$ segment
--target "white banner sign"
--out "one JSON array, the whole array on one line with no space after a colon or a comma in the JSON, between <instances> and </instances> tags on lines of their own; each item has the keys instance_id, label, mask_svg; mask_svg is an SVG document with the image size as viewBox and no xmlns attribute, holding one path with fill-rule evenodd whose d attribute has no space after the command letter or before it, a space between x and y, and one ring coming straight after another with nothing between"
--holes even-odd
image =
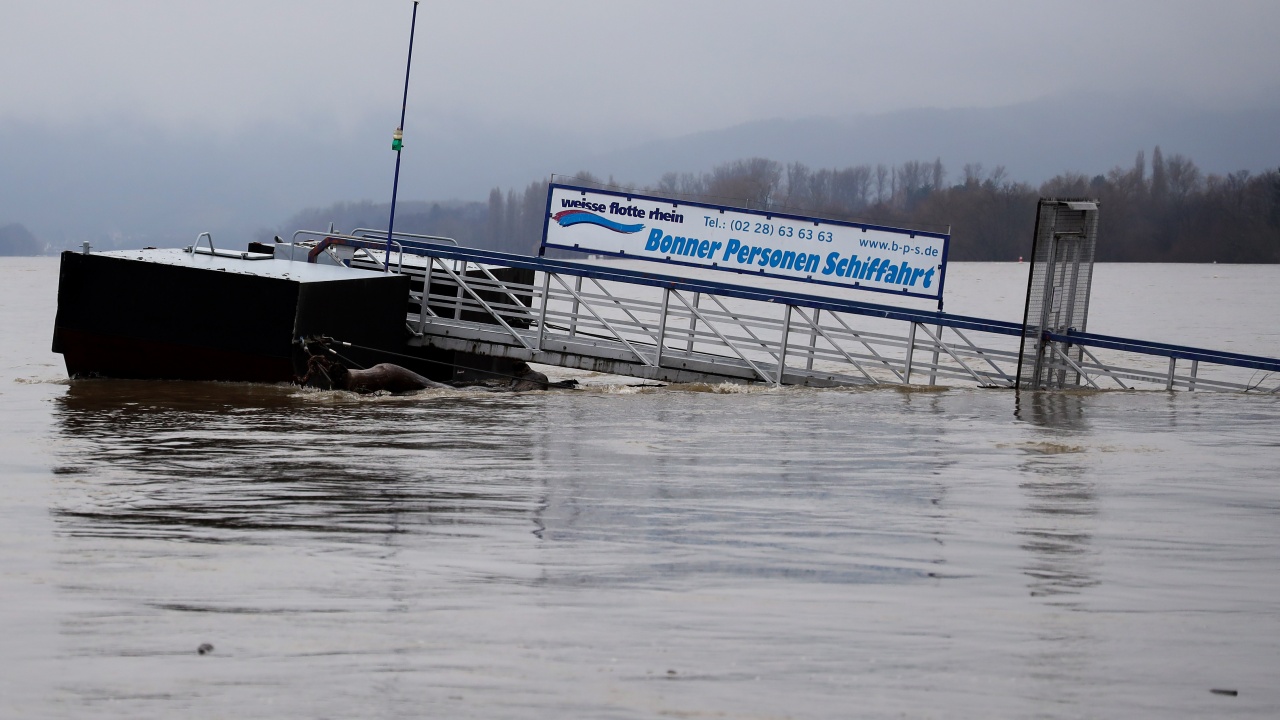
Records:
<instances>
[{"instance_id":1,"label":"white banner sign","mask_svg":"<svg viewBox=\"0 0 1280 720\"><path fill-rule=\"evenodd\" d=\"M544 228L543 247L611 255L842 286L927 298L941 299L949 235L784 215L552 184L549 189L548 212Z\"/></svg>"}]
</instances>

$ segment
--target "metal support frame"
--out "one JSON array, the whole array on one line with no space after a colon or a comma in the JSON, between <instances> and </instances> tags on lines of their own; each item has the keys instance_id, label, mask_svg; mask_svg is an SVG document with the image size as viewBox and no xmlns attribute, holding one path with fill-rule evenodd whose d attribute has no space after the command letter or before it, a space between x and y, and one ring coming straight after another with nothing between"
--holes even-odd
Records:
<instances>
[{"instance_id":1,"label":"metal support frame","mask_svg":"<svg viewBox=\"0 0 1280 720\"><path fill-rule=\"evenodd\" d=\"M909 385L912 372L912 368L915 345L916 328L919 323L912 322L910 327L905 358L905 376L903 380L903 384Z\"/></svg>"},{"instance_id":2,"label":"metal support frame","mask_svg":"<svg viewBox=\"0 0 1280 720\"><path fill-rule=\"evenodd\" d=\"M1050 346L1055 354L1069 366L1092 387L1095 389L1101 389L1096 383L1064 350L1055 343Z\"/></svg>"},{"instance_id":3,"label":"metal support frame","mask_svg":"<svg viewBox=\"0 0 1280 720\"><path fill-rule=\"evenodd\" d=\"M940 334L936 336L925 325L919 327L930 337L934 344L933 358L933 365L930 374L930 386L934 385L936 381L940 348L944 350L975 380L981 384L991 384L990 377L981 376L971 368L950 348L941 341Z\"/></svg>"},{"instance_id":4,"label":"metal support frame","mask_svg":"<svg viewBox=\"0 0 1280 720\"><path fill-rule=\"evenodd\" d=\"M777 377L775 384L777 387L781 387L785 371L787 350L789 339L791 316L793 309L791 305L787 305L784 312L784 319L778 359Z\"/></svg>"},{"instance_id":5,"label":"metal support frame","mask_svg":"<svg viewBox=\"0 0 1280 720\"><path fill-rule=\"evenodd\" d=\"M987 386L1013 383L1017 375L1001 367L1018 359L1019 325L761 289L653 275L612 267L600 267L453 247L442 243L415 245L405 238L398 265L403 273L422 276L422 296L414 295L408 318L421 336L412 342L475 352L514 353L533 362L565 362L570 366L587 367L574 357L614 358L601 368L652 378L697 378L757 381L777 386L790 383L818 384L911 383L921 371L914 354L923 349L933 356L927 375L930 383L962 381ZM1237 379L1225 370L1280 372L1280 360L1069 331L1043 334L1045 382L1054 382L1069 372L1094 389L1103 377L1128 390L1128 380L1165 389L1269 391L1251 378ZM526 267L543 274L533 285L497 280L491 266ZM367 250L370 240L301 230L331 244ZM537 323L536 331L515 329L507 320L521 316ZM355 255L360 267L378 264L375 252ZM859 318L888 328L897 323L902 332L850 324ZM807 323L806 338L793 344L796 322ZM405 263L404 255L423 255L426 267ZM1179 360L1190 361L1190 376L1177 376ZM566 318L567 328L547 326L551 318ZM932 346L921 348L917 335L922 331ZM455 285L440 296L439 282ZM1168 365L1151 368L1153 355ZM702 307L704 294L711 297L710 309ZM954 342L945 340L946 328L956 335ZM604 328L599 336L583 328ZM462 319L471 312L484 314L473 319ZM1122 366L1123 358L1141 361ZM451 312L436 313L443 303Z\"/></svg>"},{"instance_id":6,"label":"metal support frame","mask_svg":"<svg viewBox=\"0 0 1280 720\"><path fill-rule=\"evenodd\" d=\"M1005 373L991 358L988 352L978 347L963 333L957 328L952 328L953 333L957 335L972 351L976 355L984 360L1002 379L1010 383L1016 382L1016 378Z\"/></svg>"},{"instance_id":7,"label":"metal support frame","mask_svg":"<svg viewBox=\"0 0 1280 720\"><path fill-rule=\"evenodd\" d=\"M808 347L809 351L806 363L806 371L812 371L814 357L816 350L816 342L819 332L817 326L820 321L821 309L814 309L814 319L811 324L811 328ZM866 375L865 371L859 365L859 369Z\"/></svg>"},{"instance_id":8,"label":"metal support frame","mask_svg":"<svg viewBox=\"0 0 1280 720\"><path fill-rule=\"evenodd\" d=\"M689 323L689 332L686 353L692 355L694 351L694 343L696 335L697 319L695 315L691 315ZM698 308L701 296L700 291L693 294L693 307Z\"/></svg>"},{"instance_id":9,"label":"metal support frame","mask_svg":"<svg viewBox=\"0 0 1280 720\"><path fill-rule=\"evenodd\" d=\"M1080 348L1084 356L1088 357L1094 364L1100 367L1105 367L1104 364L1085 347L1081 346L1076 346ZM1120 378L1114 375L1109 375L1110 378L1119 385L1121 389L1129 390L1130 389Z\"/></svg>"},{"instance_id":10,"label":"metal support frame","mask_svg":"<svg viewBox=\"0 0 1280 720\"><path fill-rule=\"evenodd\" d=\"M714 325L708 322L706 317L697 309L692 306L679 292L673 290L671 294L681 301L686 307L706 325L712 330L712 332L744 362L758 375L760 379L766 382L770 380L769 376L755 363L746 356L738 346L729 341Z\"/></svg>"},{"instance_id":11,"label":"metal support frame","mask_svg":"<svg viewBox=\"0 0 1280 720\"><path fill-rule=\"evenodd\" d=\"M909 384L909 373L905 376L894 368L888 359L879 354L864 338L864 334L854 331L842 317L838 313L831 313L846 331L861 342L874 357L878 358L883 366L897 377L902 384ZM908 344L911 345L914 337L914 329L912 329Z\"/></svg>"},{"instance_id":12,"label":"metal support frame","mask_svg":"<svg viewBox=\"0 0 1280 720\"><path fill-rule=\"evenodd\" d=\"M648 326L638 319L624 303L612 294L600 283L598 279L592 278L593 283L601 293L601 294L609 299L615 307L622 310L627 316L643 333L652 337L652 333L649 331Z\"/></svg>"},{"instance_id":13,"label":"metal support frame","mask_svg":"<svg viewBox=\"0 0 1280 720\"><path fill-rule=\"evenodd\" d=\"M533 350L532 346L503 319L500 314L496 311L474 290L455 273L442 263L442 269L457 283L459 301L454 318L460 318L461 310L461 295L464 289L487 312L526 350Z\"/></svg>"},{"instance_id":14,"label":"metal support frame","mask_svg":"<svg viewBox=\"0 0 1280 720\"><path fill-rule=\"evenodd\" d=\"M670 289L663 288L663 291L658 333L656 341L655 365L660 367L662 364L662 357L665 341L668 312L668 307L670 295Z\"/></svg>"},{"instance_id":15,"label":"metal support frame","mask_svg":"<svg viewBox=\"0 0 1280 720\"><path fill-rule=\"evenodd\" d=\"M599 322L620 342L628 348L635 356L639 360L644 364L653 367L657 366L637 350L634 345L625 338L616 329L616 328L595 311L595 310L590 304L584 303L585 307L593 316ZM582 297L574 291L560 278L558 274L554 274L557 282L576 299L581 301ZM544 295L544 314L546 300Z\"/></svg>"},{"instance_id":16,"label":"metal support frame","mask_svg":"<svg viewBox=\"0 0 1280 720\"><path fill-rule=\"evenodd\" d=\"M550 277L551 273L544 270L538 326L538 332L536 342L536 349L541 351L544 343L546 326L546 316L549 303Z\"/></svg>"},{"instance_id":17,"label":"metal support frame","mask_svg":"<svg viewBox=\"0 0 1280 720\"><path fill-rule=\"evenodd\" d=\"M423 277L423 287L420 305L419 322L417 329L417 334L421 334L425 333L427 316L436 317L436 314L429 308L429 301L431 286L431 282L435 258L428 258L429 262Z\"/></svg>"},{"instance_id":18,"label":"metal support frame","mask_svg":"<svg viewBox=\"0 0 1280 720\"><path fill-rule=\"evenodd\" d=\"M769 344L765 341L761 339L743 322L739 320L739 326L763 349L771 354L776 361L778 359L778 355L769 350ZM727 309L718 297L711 295L711 298L726 316L737 318L738 316Z\"/></svg>"},{"instance_id":19,"label":"metal support frame","mask_svg":"<svg viewBox=\"0 0 1280 720\"><path fill-rule=\"evenodd\" d=\"M796 311L811 327L813 332L820 335L829 342L844 359L854 366L873 384L879 384L878 380L873 376L854 358L848 353L836 342L823 331L817 320L819 310L815 310L814 320L810 320L799 307ZM806 370L812 370L813 354L809 355ZM809 347L814 348L813 341Z\"/></svg>"},{"instance_id":20,"label":"metal support frame","mask_svg":"<svg viewBox=\"0 0 1280 720\"><path fill-rule=\"evenodd\" d=\"M932 386L936 384L940 357L939 348L942 344L941 336L942 334L942 326L936 326L937 335L930 333L927 327L921 324L921 329L928 333L935 343L931 363L929 378L929 385ZM966 365L965 369L973 374ZM965 365L961 362L961 366ZM975 373L974 377L977 377Z\"/></svg>"},{"instance_id":21,"label":"metal support frame","mask_svg":"<svg viewBox=\"0 0 1280 720\"><path fill-rule=\"evenodd\" d=\"M568 333L570 338L576 336L577 318L579 311L580 303L576 296L572 302L571 319ZM582 283L583 279L580 275L575 278L575 292L580 295L582 290Z\"/></svg>"},{"instance_id":22,"label":"metal support frame","mask_svg":"<svg viewBox=\"0 0 1280 720\"><path fill-rule=\"evenodd\" d=\"M454 307L454 320L461 320L462 307L463 287L464 283L458 276L465 277L467 272L469 261L463 260L461 266L461 270L456 274L442 265L445 270L455 281L456 285Z\"/></svg>"},{"instance_id":23,"label":"metal support frame","mask_svg":"<svg viewBox=\"0 0 1280 720\"><path fill-rule=\"evenodd\" d=\"M694 353L695 345L706 343L723 349L758 380L776 386L792 382L881 383L860 358L846 347L850 342L858 344L899 382L909 384L921 370L914 355L921 349L917 335L923 331L935 360L929 363L928 381L933 385L943 378L966 378L984 387L1010 385L1015 377L999 364L1017 357L1016 351L978 345L966 331L951 326L957 343L947 342L935 323L909 322L905 338L854 329L840 313L828 312L836 326L829 330L823 324L822 308L808 308L790 303L760 307L779 308L774 317L733 310L719 297L711 293L713 312L700 307L705 293L693 291L695 303L683 292L664 286L654 301L622 296L602 278L588 278L596 292L586 295L583 276L565 277L557 271L545 271L536 310L539 329L532 348L542 352L553 330L546 325L550 314L566 315L570 333L560 330L560 337L589 339L580 349L598 345L608 339L621 345L640 366L658 369L669 366L669 352L681 353L699 367L717 362L715 354ZM1087 347L1059 340L1046 343L1046 372L1056 377L1068 371L1089 387L1099 388L1098 379L1108 377L1122 389L1131 388L1120 378L1157 379L1146 370L1124 368L1102 361ZM1176 374L1176 356L1158 377L1165 388L1184 386L1190 389L1245 389L1242 385L1202 379L1199 360L1193 360L1193 380L1180 379ZM497 318L507 311L481 301L472 279L452 271L443 261L434 260L457 287L455 294L475 299L476 307ZM516 291L484 268L484 288L507 296L514 311L521 310ZM856 377L838 376L814 368L820 356L852 369ZM419 326L428 326L437 319L429 306L430 296L424 280L424 296L419 305ZM906 349L900 368L883 355L879 348L896 346ZM688 323L676 333L683 336L674 352L669 346L675 318L687 315ZM806 342L792 344L796 320L808 324ZM583 319L604 329L607 335L583 334ZM551 291L552 275L564 294L559 301ZM515 344L522 346L519 331L507 329ZM566 301L568 310L553 310L553 303ZM605 308L617 313L623 325L604 313ZM682 308L678 313L670 301L674 294ZM642 315L656 314L655 326ZM456 301L455 317L466 307ZM759 356L768 357L770 368L760 362ZM795 351L803 355L803 362L792 357ZM635 333L646 339L637 344ZM1075 360L1077 351L1085 362ZM731 336L734 328L742 337ZM687 369L688 362L675 364Z\"/></svg>"}]
</instances>

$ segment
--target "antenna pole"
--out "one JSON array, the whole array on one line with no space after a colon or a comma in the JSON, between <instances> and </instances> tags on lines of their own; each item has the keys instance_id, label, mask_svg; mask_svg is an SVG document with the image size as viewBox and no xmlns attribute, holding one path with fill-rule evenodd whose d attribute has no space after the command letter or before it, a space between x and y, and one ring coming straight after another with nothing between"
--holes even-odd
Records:
<instances>
[{"instance_id":1,"label":"antenna pole","mask_svg":"<svg viewBox=\"0 0 1280 720\"><path fill-rule=\"evenodd\" d=\"M403 131L407 102L407 98L412 58L414 32L416 28L416 14L419 2L415 0L413 4L413 11L411 23L411 29L406 68L404 89L400 122L393 136L392 148L396 153L396 161L387 238L384 263L384 273L389 273L389 263L392 245L394 222L397 198L400 167Z\"/></svg>"}]
</instances>

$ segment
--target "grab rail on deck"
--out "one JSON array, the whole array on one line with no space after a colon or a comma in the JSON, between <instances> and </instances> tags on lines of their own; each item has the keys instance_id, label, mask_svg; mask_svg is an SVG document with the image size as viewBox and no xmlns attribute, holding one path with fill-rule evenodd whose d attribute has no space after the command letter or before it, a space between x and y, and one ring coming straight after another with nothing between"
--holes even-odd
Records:
<instances>
[{"instance_id":1,"label":"grab rail on deck","mask_svg":"<svg viewBox=\"0 0 1280 720\"><path fill-rule=\"evenodd\" d=\"M392 237L421 239L430 241L441 242L448 242L455 246L460 246L460 244L456 239L442 236L419 234L397 231L392 233ZM349 235L364 238L381 238L385 241L387 233L385 230L372 229L368 228L356 228Z\"/></svg>"}]
</instances>

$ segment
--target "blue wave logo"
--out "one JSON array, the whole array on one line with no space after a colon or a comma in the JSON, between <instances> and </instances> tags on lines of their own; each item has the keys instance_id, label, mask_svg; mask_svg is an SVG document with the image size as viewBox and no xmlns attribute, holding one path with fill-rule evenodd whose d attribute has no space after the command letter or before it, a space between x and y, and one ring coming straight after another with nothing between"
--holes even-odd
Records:
<instances>
[{"instance_id":1,"label":"blue wave logo","mask_svg":"<svg viewBox=\"0 0 1280 720\"><path fill-rule=\"evenodd\" d=\"M644 229L644 224L622 224L600 216L588 211L576 210L566 210L556 213L552 217L561 227L565 227L585 223L603 227L618 233L629 234L640 232Z\"/></svg>"}]
</instances>

